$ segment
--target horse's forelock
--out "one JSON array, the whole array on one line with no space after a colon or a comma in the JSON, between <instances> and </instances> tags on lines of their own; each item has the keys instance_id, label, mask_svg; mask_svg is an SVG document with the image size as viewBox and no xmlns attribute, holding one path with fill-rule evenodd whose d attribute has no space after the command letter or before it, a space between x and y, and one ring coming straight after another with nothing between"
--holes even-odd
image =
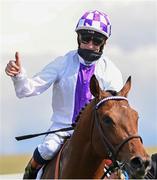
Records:
<instances>
[{"instance_id":1,"label":"horse's forelock","mask_svg":"<svg viewBox=\"0 0 157 180\"><path fill-rule=\"evenodd\" d=\"M118 92L113 90L106 90L106 92L108 92L113 96L117 96L118 94Z\"/></svg>"}]
</instances>

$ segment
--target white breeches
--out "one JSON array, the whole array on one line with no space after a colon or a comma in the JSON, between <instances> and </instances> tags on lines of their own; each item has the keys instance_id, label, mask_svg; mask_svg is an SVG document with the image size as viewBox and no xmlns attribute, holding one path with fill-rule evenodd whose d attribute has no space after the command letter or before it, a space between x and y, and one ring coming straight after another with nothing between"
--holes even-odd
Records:
<instances>
[{"instance_id":1,"label":"white breeches","mask_svg":"<svg viewBox=\"0 0 157 180\"><path fill-rule=\"evenodd\" d=\"M43 142L43 143L38 145L38 150L42 158L46 160L49 160L53 158L59 150L64 141L64 137L66 136L67 137L71 136L73 132L73 130L69 130L71 131L58 132L54 134L54 133L52 134L48 134L45 138Z\"/></svg>"}]
</instances>

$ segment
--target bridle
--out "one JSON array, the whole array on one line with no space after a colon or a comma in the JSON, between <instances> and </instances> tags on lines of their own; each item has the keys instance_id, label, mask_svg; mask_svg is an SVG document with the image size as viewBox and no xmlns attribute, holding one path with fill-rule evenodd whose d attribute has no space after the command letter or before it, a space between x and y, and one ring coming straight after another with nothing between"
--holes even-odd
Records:
<instances>
[{"instance_id":1,"label":"bridle","mask_svg":"<svg viewBox=\"0 0 157 180\"><path fill-rule=\"evenodd\" d=\"M118 155L121 150L125 144L129 142L131 140L137 138L139 138L142 143L142 138L138 134L132 135L129 136L125 139L119 144L116 147L111 144L109 140L108 140L106 136L104 136L104 135L101 123L99 119L98 113L97 111L101 105L108 101L113 100L123 100L127 101L129 100L125 97L121 96L110 96L101 100L95 105L94 110L94 120L93 124L95 124L95 125L98 130L100 134L100 137L104 147L107 152L107 154L108 158L112 160L112 168L111 166L109 170L107 170L103 176L104 178L108 172L109 171L115 169L115 168L122 169L123 165L124 167L125 162L121 163L117 160ZM92 135L93 137L93 132Z\"/></svg>"}]
</instances>

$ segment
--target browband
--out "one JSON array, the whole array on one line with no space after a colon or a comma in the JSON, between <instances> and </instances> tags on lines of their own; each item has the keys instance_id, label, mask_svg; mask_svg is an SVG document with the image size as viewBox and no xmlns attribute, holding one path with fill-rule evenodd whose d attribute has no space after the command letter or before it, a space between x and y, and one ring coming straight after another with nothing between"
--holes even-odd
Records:
<instances>
[{"instance_id":1,"label":"browband","mask_svg":"<svg viewBox=\"0 0 157 180\"><path fill-rule=\"evenodd\" d=\"M111 96L107 97L103 99L99 102L96 104L95 108L98 109L101 104L109 100L124 100L128 101L129 100L125 97L121 96Z\"/></svg>"}]
</instances>

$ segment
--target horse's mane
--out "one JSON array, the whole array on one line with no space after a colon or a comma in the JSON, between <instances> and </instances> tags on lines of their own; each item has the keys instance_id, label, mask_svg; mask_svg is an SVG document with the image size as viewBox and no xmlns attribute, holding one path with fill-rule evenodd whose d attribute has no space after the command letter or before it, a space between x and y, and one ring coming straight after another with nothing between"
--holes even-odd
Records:
<instances>
[{"instance_id":1,"label":"horse's mane","mask_svg":"<svg viewBox=\"0 0 157 180\"><path fill-rule=\"evenodd\" d=\"M92 101L92 98L89 102L89 103L86 103L81 109L79 113L76 118L75 122L75 126L74 124L75 127L80 118L80 116L88 104ZM106 90L106 92L108 92L113 96L117 96L118 92L117 94L117 91L111 90Z\"/></svg>"},{"instance_id":2,"label":"horse's mane","mask_svg":"<svg viewBox=\"0 0 157 180\"><path fill-rule=\"evenodd\" d=\"M81 109L79 113L76 118L75 122L75 126L74 124L75 127L78 121L79 121L80 117L87 105L91 104L89 103L94 99L90 99L88 104L87 102Z\"/></svg>"}]
</instances>

